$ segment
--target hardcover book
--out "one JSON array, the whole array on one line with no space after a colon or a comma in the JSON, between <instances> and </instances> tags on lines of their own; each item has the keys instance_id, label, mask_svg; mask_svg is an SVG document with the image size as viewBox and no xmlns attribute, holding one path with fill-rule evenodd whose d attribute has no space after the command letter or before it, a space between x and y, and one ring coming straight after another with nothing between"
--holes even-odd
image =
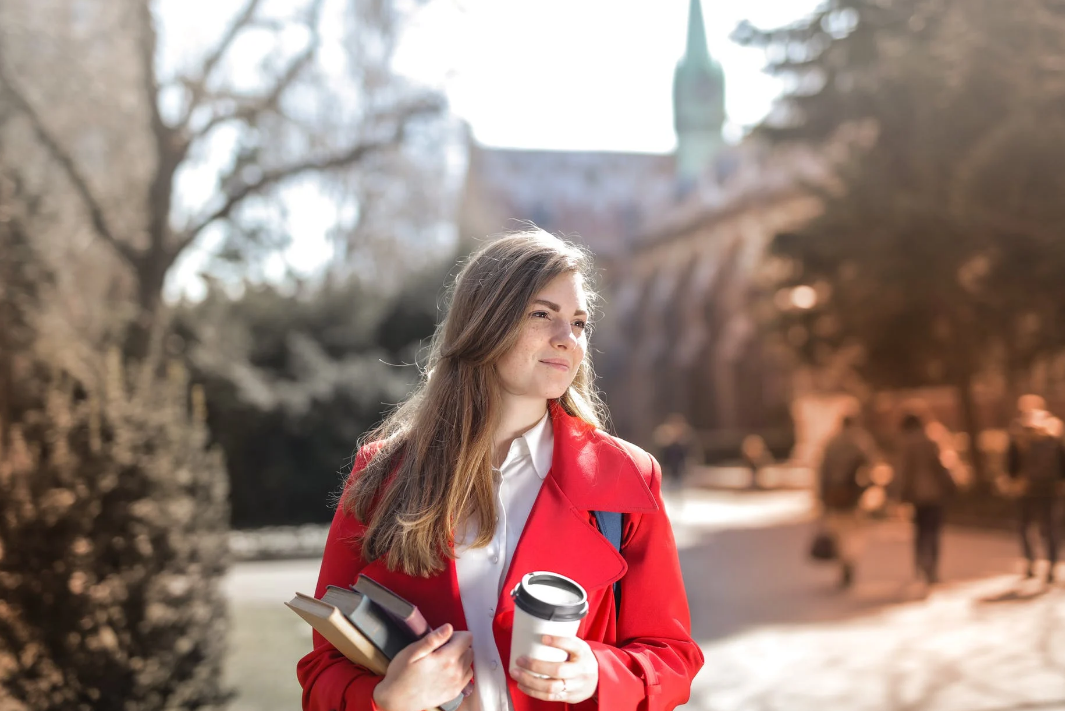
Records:
<instances>
[{"instance_id":1,"label":"hardcover book","mask_svg":"<svg viewBox=\"0 0 1065 711\"><path fill-rule=\"evenodd\" d=\"M384 676L390 661L405 647L429 633L429 626L416 606L362 574L356 584L349 589L330 585L319 599L297 592L295 597L285 604L307 622L351 661L378 675ZM439 711L456 711L468 693L464 693L439 707ZM360 591L359 587L373 591L373 596Z\"/></svg>"},{"instance_id":2,"label":"hardcover book","mask_svg":"<svg viewBox=\"0 0 1065 711\"><path fill-rule=\"evenodd\" d=\"M430 632L430 627L416 606L366 575L360 575L352 589L361 593L382 607L396 620L402 624L419 639Z\"/></svg>"}]
</instances>

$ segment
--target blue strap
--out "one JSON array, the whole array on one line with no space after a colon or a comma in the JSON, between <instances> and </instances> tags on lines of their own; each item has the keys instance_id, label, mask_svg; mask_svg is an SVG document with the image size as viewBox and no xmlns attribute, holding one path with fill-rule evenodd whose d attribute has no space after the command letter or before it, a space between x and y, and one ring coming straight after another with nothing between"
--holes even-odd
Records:
<instances>
[{"instance_id":1,"label":"blue strap","mask_svg":"<svg viewBox=\"0 0 1065 711\"><path fill-rule=\"evenodd\" d=\"M593 511L600 531L607 539L616 551L621 552L622 528L622 514L618 512ZM616 615L620 614L621 591L619 579L613 585Z\"/></svg>"}]
</instances>

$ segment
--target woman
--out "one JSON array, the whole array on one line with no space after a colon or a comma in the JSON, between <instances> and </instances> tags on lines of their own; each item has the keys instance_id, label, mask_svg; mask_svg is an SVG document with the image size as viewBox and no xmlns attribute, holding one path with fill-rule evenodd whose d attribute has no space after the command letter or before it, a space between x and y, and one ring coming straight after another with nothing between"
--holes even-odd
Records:
<instances>
[{"instance_id":1,"label":"woman","mask_svg":"<svg viewBox=\"0 0 1065 711\"><path fill-rule=\"evenodd\" d=\"M914 560L916 576L930 586L939 582L939 557L944 507L956 488L953 478L942 462L941 452L937 443L928 436L921 418L914 414L907 414L901 421L902 438L895 481L901 500L913 505L914 543Z\"/></svg>"},{"instance_id":2,"label":"woman","mask_svg":"<svg viewBox=\"0 0 1065 711\"><path fill-rule=\"evenodd\" d=\"M367 438L372 443L361 448L329 533L317 588L319 596L329 584L348 586L363 572L418 605L435 631L394 658L383 678L352 664L318 635L297 668L306 711L421 711L456 697L473 677L475 690L463 705L463 711L544 711L564 705L588 709L671 709L688 699L691 680L702 664L702 654L690 635L689 612L670 524L661 505L661 471L651 455L603 432L587 351L590 260L580 250L538 229L493 241L473 256L457 277L449 309L434 338L427 375L416 392ZM559 664L509 658L514 606L509 593L526 572L550 570L578 581L588 593L589 610L574 639L545 638L545 643L567 651L568 660ZM593 511L623 511L624 525L620 555L596 527ZM620 609L616 611L612 584L620 579Z\"/></svg>"}]
</instances>

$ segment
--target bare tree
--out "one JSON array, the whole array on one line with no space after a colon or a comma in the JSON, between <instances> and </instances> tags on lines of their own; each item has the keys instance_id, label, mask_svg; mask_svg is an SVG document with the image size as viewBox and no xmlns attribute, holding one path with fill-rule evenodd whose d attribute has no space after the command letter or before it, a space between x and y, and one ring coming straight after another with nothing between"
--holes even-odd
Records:
<instances>
[{"instance_id":1,"label":"bare tree","mask_svg":"<svg viewBox=\"0 0 1065 711\"><path fill-rule=\"evenodd\" d=\"M94 122L106 122L109 116L70 117L71 107L42 85L50 78L22 72L24 62L13 51L40 45L42 3L26 0L7 0L0 8L0 100L11 121L22 122L80 206L94 239L106 245L131 274L135 313L125 346L130 357L144 358L159 328L164 282L175 261L212 227L239 224L243 212L258 201L274 198L287 183L309 176L352 174L364 164L403 145L416 121L441 114L441 97L388 79L386 66L398 19L389 3L378 0L304 0L283 15L263 0L245 0L206 54L171 71L161 67L159 7L150 0L81 0L73 4L88 12L117 12L120 20L116 29L127 33L130 41L129 91L122 99L143 107L148 128L144 177L123 199L140 205L133 218L120 215L121 206L103 196L97 169L79 156L79 142ZM340 22L345 24L347 41L360 49L343 63L349 82L330 80L323 58L324 36ZM217 184L204 200L184 205L178 185L208 157L221 166L210 178ZM257 81L240 83L228 72L244 42L270 47L261 57ZM70 57L72 70L82 58Z\"/></svg>"}]
</instances>

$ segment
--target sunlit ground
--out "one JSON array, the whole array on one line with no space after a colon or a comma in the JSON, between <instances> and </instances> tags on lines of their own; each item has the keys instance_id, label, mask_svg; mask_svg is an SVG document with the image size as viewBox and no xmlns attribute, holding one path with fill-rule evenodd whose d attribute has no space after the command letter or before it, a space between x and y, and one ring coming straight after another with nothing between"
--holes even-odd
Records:
<instances>
[{"instance_id":1,"label":"sunlit ground","mask_svg":"<svg viewBox=\"0 0 1065 711\"><path fill-rule=\"evenodd\" d=\"M945 535L940 568L945 583L930 590L913 580L910 527L902 521L871 522L855 588L845 593L838 592L836 567L808 563L805 556L812 528L808 507L793 505L809 497L799 491L727 495L749 499L728 513L734 523L723 527L686 512L721 510L721 494L702 494L682 507L678 535L696 636L706 656L706 665L696 680L689 708L723 711L832 709L938 711L1065 709L1065 587L1048 587L1040 580L1020 581L1016 540L1008 534L952 529ZM752 527L748 514L764 500L766 517Z\"/></svg>"},{"instance_id":2,"label":"sunlit ground","mask_svg":"<svg viewBox=\"0 0 1065 711\"><path fill-rule=\"evenodd\" d=\"M929 591L912 582L909 527L901 522L881 522L870 525L867 545L854 590L838 593L833 566L810 565L804 556L811 529L810 495L801 491L698 491L669 493L666 506L673 517L692 610L694 632L706 655L706 664L695 683L688 709L792 711L814 710L1001 711L1065 709L1065 587L1048 588L1040 581L1020 583L1016 541L1008 534L951 529L945 538L942 563L943 585ZM233 603L233 635L227 676L240 693L232 711L290 711L300 704L293 666L310 644L309 628L280 604L296 590L312 591L317 574L317 561L238 564L227 581Z\"/></svg>"},{"instance_id":3,"label":"sunlit ground","mask_svg":"<svg viewBox=\"0 0 1065 711\"><path fill-rule=\"evenodd\" d=\"M291 598L296 590L313 594L318 572L318 560L263 563L244 563L236 566L226 581L230 596L231 629L230 650L226 667L227 681L239 694L229 711L295 711L300 708L300 690L294 673L297 660L311 648L310 627L282 604Z\"/></svg>"}]
</instances>

